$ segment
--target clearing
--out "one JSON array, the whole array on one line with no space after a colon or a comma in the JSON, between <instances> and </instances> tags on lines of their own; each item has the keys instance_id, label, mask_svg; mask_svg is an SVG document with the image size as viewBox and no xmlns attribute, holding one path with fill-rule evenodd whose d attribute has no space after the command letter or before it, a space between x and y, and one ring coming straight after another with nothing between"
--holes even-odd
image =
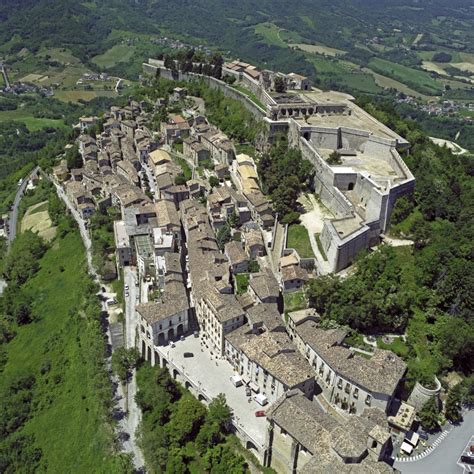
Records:
<instances>
[{"instance_id":1,"label":"clearing","mask_svg":"<svg viewBox=\"0 0 474 474\"><path fill-rule=\"evenodd\" d=\"M262 23L255 26L254 29L255 33L259 35L264 39L267 44L281 47L285 48L288 47L287 43L282 40L279 33L280 29L279 27L272 23Z\"/></svg>"},{"instance_id":2,"label":"clearing","mask_svg":"<svg viewBox=\"0 0 474 474\"><path fill-rule=\"evenodd\" d=\"M48 202L44 201L28 208L21 222L21 232L29 230L39 235L48 242L54 239L57 228L53 226L48 211Z\"/></svg>"},{"instance_id":3,"label":"clearing","mask_svg":"<svg viewBox=\"0 0 474 474\"><path fill-rule=\"evenodd\" d=\"M135 52L135 47L124 44L119 44L114 46L101 55L98 55L92 58L92 62L98 66L102 68L109 68L114 67L117 63L122 62L126 62L130 60Z\"/></svg>"},{"instance_id":4,"label":"clearing","mask_svg":"<svg viewBox=\"0 0 474 474\"><path fill-rule=\"evenodd\" d=\"M39 130L45 127L66 127L63 121L58 119L38 118L32 116L30 112L19 109L16 110L12 110L0 111L0 122L10 121L14 121L23 122L27 127L31 131Z\"/></svg>"},{"instance_id":5,"label":"clearing","mask_svg":"<svg viewBox=\"0 0 474 474\"><path fill-rule=\"evenodd\" d=\"M469 62L460 62L458 63L451 63L451 67L452 66L460 70L470 72L474 74L474 64Z\"/></svg>"},{"instance_id":6,"label":"clearing","mask_svg":"<svg viewBox=\"0 0 474 474\"><path fill-rule=\"evenodd\" d=\"M308 233L308 231L305 226L298 224L291 224L288 228L287 248L292 248L296 250L301 258L314 258L314 254L312 248Z\"/></svg>"}]
</instances>

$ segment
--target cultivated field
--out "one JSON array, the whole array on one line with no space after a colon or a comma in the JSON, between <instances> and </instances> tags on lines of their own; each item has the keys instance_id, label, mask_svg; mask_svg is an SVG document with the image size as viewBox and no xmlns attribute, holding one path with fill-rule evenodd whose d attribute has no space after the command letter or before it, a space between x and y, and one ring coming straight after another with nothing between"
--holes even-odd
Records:
<instances>
[{"instance_id":1,"label":"cultivated field","mask_svg":"<svg viewBox=\"0 0 474 474\"><path fill-rule=\"evenodd\" d=\"M48 242L54 239L56 232L56 227L52 226L52 222L48 213L48 202L45 201L30 207L25 214L21 222L21 232L29 230L39 235Z\"/></svg>"},{"instance_id":2,"label":"cultivated field","mask_svg":"<svg viewBox=\"0 0 474 474\"><path fill-rule=\"evenodd\" d=\"M288 46L297 48L306 52L325 55L334 57L340 55L346 54L346 51L321 45L306 44L302 43L296 44L293 43Z\"/></svg>"}]
</instances>

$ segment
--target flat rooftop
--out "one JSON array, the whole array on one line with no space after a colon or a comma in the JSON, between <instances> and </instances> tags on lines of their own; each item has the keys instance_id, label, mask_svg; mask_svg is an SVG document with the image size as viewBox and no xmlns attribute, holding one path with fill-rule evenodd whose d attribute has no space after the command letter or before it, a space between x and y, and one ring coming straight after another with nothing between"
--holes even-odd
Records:
<instances>
[{"instance_id":1,"label":"flat rooftop","mask_svg":"<svg viewBox=\"0 0 474 474\"><path fill-rule=\"evenodd\" d=\"M340 157L342 161L341 168L341 172L345 171L349 168L358 173L364 172L368 174L373 181L383 188L386 188L388 183L394 184L402 180L406 179L406 176L397 171L389 162L387 155L387 160L383 159L380 155L377 155L355 151L353 155L344 155ZM334 150L333 149L317 148L318 152L326 161ZM337 173L338 165L333 167Z\"/></svg>"},{"instance_id":2,"label":"flat rooftop","mask_svg":"<svg viewBox=\"0 0 474 474\"><path fill-rule=\"evenodd\" d=\"M347 218L333 220L331 221L334 227L338 233L341 239L343 239L354 232L358 230L362 227L364 219L356 213L355 216Z\"/></svg>"},{"instance_id":3,"label":"flat rooftop","mask_svg":"<svg viewBox=\"0 0 474 474\"><path fill-rule=\"evenodd\" d=\"M354 103L354 97L348 94L334 91L321 92L313 91L303 92L298 90L297 94L309 100L323 105L324 103L331 104L342 104L351 110L351 115L347 114L318 114L308 117L307 124L311 125L331 128L344 127L367 131L378 137L392 140L396 139L404 144L405 140L389 128L377 120Z\"/></svg>"}]
</instances>

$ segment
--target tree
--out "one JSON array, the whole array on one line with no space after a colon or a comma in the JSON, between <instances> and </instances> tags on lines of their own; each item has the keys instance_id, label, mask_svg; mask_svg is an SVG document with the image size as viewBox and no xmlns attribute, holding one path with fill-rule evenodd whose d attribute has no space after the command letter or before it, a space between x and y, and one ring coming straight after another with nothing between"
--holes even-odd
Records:
<instances>
[{"instance_id":1,"label":"tree","mask_svg":"<svg viewBox=\"0 0 474 474\"><path fill-rule=\"evenodd\" d=\"M114 372L119 378L122 383L127 383L131 377L133 369L135 368L140 358L140 354L136 348L132 348L128 349L124 347L118 347L112 355L112 368Z\"/></svg>"},{"instance_id":2,"label":"tree","mask_svg":"<svg viewBox=\"0 0 474 474\"><path fill-rule=\"evenodd\" d=\"M407 218L414 209L414 205L413 200L408 198L407 195L397 199L391 215L391 224L397 224Z\"/></svg>"},{"instance_id":3,"label":"tree","mask_svg":"<svg viewBox=\"0 0 474 474\"><path fill-rule=\"evenodd\" d=\"M175 185L182 185L186 184L186 179L184 175L185 174L179 173L175 178Z\"/></svg>"},{"instance_id":4,"label":"tree","mask_svg":"<svg viewBox=\"0 0 474 474\"><path fill-rule=\"evenodd\" d=\"M281 76L277 75L275 78L274 83L274 88L277 93L282 93L286 92L286 83L285 79Z\"/></svg>"},{"instance_id":5,"label":"tree","mask_svg":"<svg viewBox=\"0 0 474 474\"><path fill-rule=\"evenodd\" d=\"M430 432L439 430L439 409L437 400L435 397L431 397L423 406L421 410L418 414L422 427L426 430Z\"/></svg>"},{"instance_id":6,"label":"tree","mask_svg":"<svg viewBox=\"0 0 474 474\"><path fill-rule=\"evenodd\" d=\"M187 442L195 438L204 421L206 413L206 408L190 394L186 394L177 402L175 406L169 422L166 426L167 433L172 444L176 446L182 446Z\"/></svg>"},{"instance_id":7,"label":"tree","mask_svg":"<svg viewBox=\"0 0 474 474\"><path fill-rule=\"evenodd\" d=\"M327 164L332 165L341 165L342 163L341 155L335 150L329 155L329 156L327 160L326 159Z\"/></svg>"},{"instance_id":8,"label":"tree","mask_svg":"<svg viewBox=\"0 0 474 474\"><path fill-rule=\"evenodd\" d=\"M219 444L208 450L204 456L204 466L207 472L211 472L214 474L229 474L246 472L248 467L244 458L240 455L235 454L233 450L227 445Z\"/></svg>"},{"instance_id":9,"label":"tree","mask_svg":"<svg viewBox=\"0 0 474 474\"><path fill-rule=\"evenodd\" d=\"M451 62L452 58L451 54L444 52L438 52L433 55L432 61L437 62L447 63Z\"/></svg>"},{"instance_id":10,"label":"tree","mask_svg":"<svg viewBox=\"0 0 474 474\"><path fill-rule=\"evenodd\" d=\"M461 384L458 384L449 391L445 406L445 415L447 419L454 423L458 422L462 420L462 415L461 411L462 407L462 388Z\"/></svg>"},{"instance_id":11,"label":"tree","mask_svg":"<svg viewBox=\"0 0 474 474\"><path fill-rule=\"evenodd\" d=\"M208 413L206 417L206 421L217 424L221 430L226 429L231 420L232 416L231 410L227 404L225 396L223 393L219 393L210 403L208 409Z\"/></svg>"},{"instance_id":12,"label":"tree","mask_svg":"<svg viewBox=\"0 0 474 474\"><path fill-rule=\"evenodd\" d=\"M209 183L211 187L211 188L218 187L220 183L219 179L215 176L214 177L213 175L209 177Z\"/></svg>"},{"instance_id":13,"label":"tree","mask_svg":"<svg viewBox=\"0 0 474 474\"><path fill-rule=\"evenodd\" d=\"M309 303L311 307L315 308L318 313L323 314L328 310L332 297L336 294L340 287L341 282L338 276L330 274L313 279L310 283L307 293L309 299Z\"/></svg>"},{"instance_id":14,"label":"tree","mask_svg":"<svg viewBox=\"0 0 474 474\"><path fill-rule=\"evenodd\" d=\"M219 230L216 237L217 243L220 249L223 250L226 243L230 241L231 239L231 229L228 223L225 223Z\"/></svg>"}]
</instances>

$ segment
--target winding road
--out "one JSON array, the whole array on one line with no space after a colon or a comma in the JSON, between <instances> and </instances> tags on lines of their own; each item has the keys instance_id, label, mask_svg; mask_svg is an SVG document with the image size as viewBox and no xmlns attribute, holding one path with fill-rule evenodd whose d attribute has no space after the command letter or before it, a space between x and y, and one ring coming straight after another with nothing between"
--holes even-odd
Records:
<instances>
[{"instance_id":1,"label":"winding road","mask_svg":"<svg viewBox=\"0 0 474 474\"><path fill-rule=\"evenodd\" d=\"M23 180L18 188L9 217L9 228L7 236L9 246L14 239L16 235L17 229L18 215L18 211L19 205L23 196L28 183L30 179L34 174L38 172L39 167L35 167Z\"/></svg>"}]
</instances>

